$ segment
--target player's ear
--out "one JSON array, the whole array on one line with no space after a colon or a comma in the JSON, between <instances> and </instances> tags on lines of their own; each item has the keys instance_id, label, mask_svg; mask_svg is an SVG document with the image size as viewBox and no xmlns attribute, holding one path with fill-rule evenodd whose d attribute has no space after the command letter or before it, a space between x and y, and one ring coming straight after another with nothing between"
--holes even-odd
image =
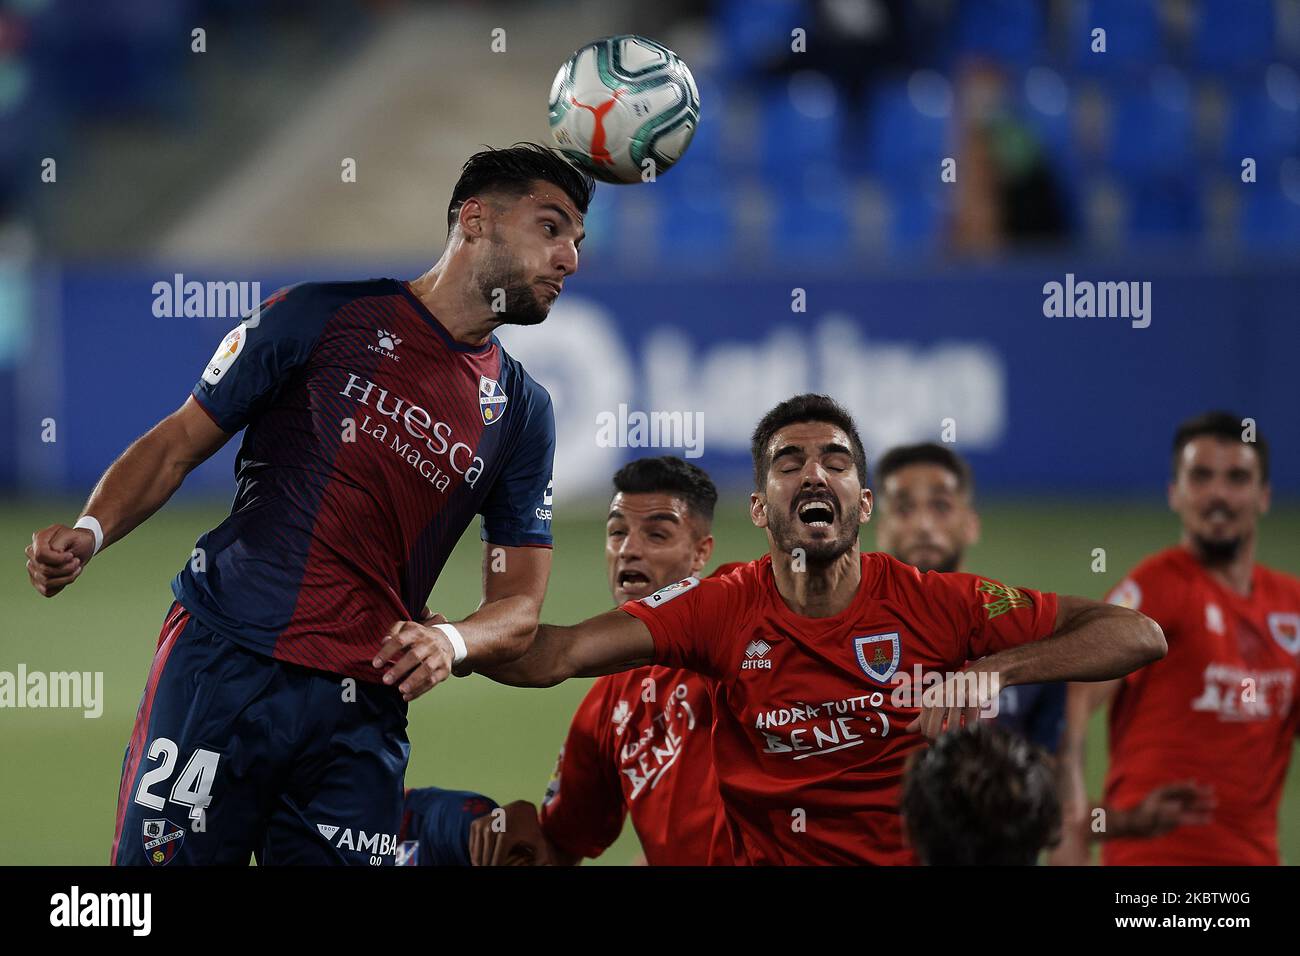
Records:
<instances>
[{"instance_id":1,"label":"player's ear","mask_svg":"<svg viewBox=\"0 0 1300 956\"><path fill-rule=\"evenodd\" d=\"M759 528L766 528L768 524L766 510L766 504L765 497L755 491L751 496L750 508L751 520L754 525Z\"/></svg>"},{"instance_id":2,"label":"player's ear","mask_svg":"<svg viewBox=\"0 0 1300 956\"><path fill-rule=\"evenodd\" d=\"M469 197L462 204L458 214L458 225L463 235L467 238L479 238L484 234L486 207L482 200L476 197Z\"/></svg>"},{"instance_id":3,"label":"player's ear","mask_svg":"<svg viewBox=\"0 0 1300 956\"><path fill-rule=\"evenodd\" d=\"M969 511L966 541L966 546L972 546L977 544L980 538L982 528L980 518L978 513L972 509Z\"/></svg>"},{"instance_id":4,"label":"player's ear","mask_svg":"<svg viewBox=\"0 0 1300 956\"><path fill-rule=\"evenodd\" d=\"M1271 484L1266 481L1262 483L1259 511L1260 516L1268 513L1271 503Z\"/></svg>"},{"instance_id":5,"label":"player's ear","mask_svg":"<svg viewBox=\"0 0 1300 956\"><path fill-rule=\"evenodd\" d=\"M872 515L874 504L873 494L869 488L862 488L859 506L859 524L866 524L870 519Z\"/></svg>"},{"instance_id":6,"label":"player's ear","mask_svg":"<svg viewBox=\"0 0 1300 956\"><path fill-rule=\"evenodd\" d=\"M692 559L692 574L697 576L708 563L714 550L714 537L710 534L695 543Z\"/></svg>"}]
</instances>

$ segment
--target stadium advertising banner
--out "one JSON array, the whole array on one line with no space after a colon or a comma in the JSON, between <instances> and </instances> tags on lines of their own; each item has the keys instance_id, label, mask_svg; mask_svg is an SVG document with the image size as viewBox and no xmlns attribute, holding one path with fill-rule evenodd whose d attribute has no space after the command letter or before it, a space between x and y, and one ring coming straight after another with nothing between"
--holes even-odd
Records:
<instances>
[{"instance_id":1,"label":"stadium advertising banner","mask_svg":"<svg viewBox=\"0 0 1300 956\"><path fill-rule=\"evenodd\" d=\"M750 434L760 414L786 397L809 390L831 393L858 417L870 457L897 443L918 440L950 441L970 458L986 491L1158 493L1168 474L1162 450L1176 422L1199 411L1220 407L1254 419L1265 434L1294 414L1294 304L1300 297L1300 274L1261 267L1213 272L1075 260L1069 266L1046 261L1000 269L848 276L801 280L680 277L665 281L592 270L572 280L544 325L503 328L500 338L554 398L558 439L555 486L561 499L603 492L609 473L630 457L673 452L696 462L725 482L748 480ZM202 316L186 314L186 283L217 284L218 278L193 269L156 274L72 270L34 282L29 327L8 361L0 417L18 419L24 407L50 408L76 454L51 453L34 428L15 429L4 481L22 488L84 490L141 428L180 404L247 303L235 295L205 299ZM184 493L226 491L234 443L189 478ZM1277 492L1300 492L1300 446L1279 441L1273 473ZM280 272L246 284L264 298L283 285L343 275Z\"/></svg>"}]
</instances>

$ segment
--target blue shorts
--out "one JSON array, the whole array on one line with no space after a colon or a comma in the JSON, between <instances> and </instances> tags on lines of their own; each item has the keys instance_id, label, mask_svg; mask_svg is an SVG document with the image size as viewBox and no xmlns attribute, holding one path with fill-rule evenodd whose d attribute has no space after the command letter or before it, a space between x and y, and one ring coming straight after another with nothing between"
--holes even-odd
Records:
<instances>
[{"instance_id":1,"label":"blue shorts","mask_svg":"<svg viewBox=\"0 0 1300 956\"><path fill-rule=\"evenodd\" d=\"M405 704L397 690L279 661L246 649L202 625L183 607L174 603L165 621L124 761L111 861L115 865L247 865L251 855L261 864L394 865L403 808L403 780L409 753Z\"/></svg>"}]
</instances>

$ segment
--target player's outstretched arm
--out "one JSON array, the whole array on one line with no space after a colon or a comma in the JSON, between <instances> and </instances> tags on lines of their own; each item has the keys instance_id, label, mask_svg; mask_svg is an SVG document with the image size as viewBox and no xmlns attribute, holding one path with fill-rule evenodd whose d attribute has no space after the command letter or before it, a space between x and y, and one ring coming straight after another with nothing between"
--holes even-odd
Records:
<instances>
[{"instance_id":1,"label":"player's outstretched arm","mask_svg":"<svg viewBox=\"0 0 1300 956\"><path fill-rule=\"evenodd\" d=\"M649 630L641 620L623 611L615 609L573 626L540 625L528 651L516 660L503 664L472 668L493 680L510 686L550 687L572 677L593 677L651 664L654 653L654 643Z\"/></svg>"},{"instance_id":2,"label":"player's outstretched arm","mask_svg":"<svg viewBox=\"0 0 1300 956\"><path fill-rule=\"evenodd\" d=\"M1059 681L1105 681L1117 678L1164 657L1167 650L1163 632L1155 621L1133 610L1080 597L1059 595L1054 631L1045 639L1020 644L982 658L964 672L949 679L954 689L943 695L945 704L922 708L920 716L907 728L933 739L945 728L973 722L988 701L969 698L970 672L990 675L986 687L995 698L1000 687Z\"/></svg>"},{"instance_id":3,"label":"player's outstretched arm","mask_svg":"<svg viewBox=\"0 0 1300 956\"><path fill-rule=\"evenodd\" d=\"M1136 611L1082 597L1059 595L1054 633L1044 640L1020 645L987 657L979 664L985 668L997 668L1003 686L1054 681L1105 681L1119 678L1166 655L1167 647L1162 630L1155 621Z\"/></svg>"},{"instance_id":4,"label":"player's outstretched arm","mask_svg":"<svg viewBox=\"0 0 1300 956\"><path fill-rule=\"evenodd\" d=\"M99 550L122 538L147 519L167 501L192 470L219 450L229 438L190 396L183 406L130 445L100 478L82 513L97 519L104 535ZM55 524L35 533L31 544L26 550L28 575L34 589L50 598L76 579L97 550L93 531Z\"/></svg>"},{"instance_id":5,"label":"player's outstretched arm","mask_svg":"<svg viewBox=\"0 0 1300 956\"><path fill-rule=\"evenodd\" d=\"M468 655L465 664L507 662L518 657L527 650L537 629L549 578L553 553L550 548L506 547L485 542L483 561L483 599L478 609L457 625L465 641Z\"/></svg>"},{"instance_id":6,"label":"player's outstretched arm","mask_svg":"<svg viewBox=\"0 0 1300 956\"><path fill-rule=\"evenodd\" d=\"M426 693L454 673L466 675L478 664L489 666L518 658L527 649L538 626L538 620L548 581L552 554L549 548L507 547L485 544L484 567L484 596L479 608L465 619L454 623L427 608L419 621L396 621L384 638L372 665L383 672L383 682L397 687L407 702Z\"/></svg>"}]
</instances>

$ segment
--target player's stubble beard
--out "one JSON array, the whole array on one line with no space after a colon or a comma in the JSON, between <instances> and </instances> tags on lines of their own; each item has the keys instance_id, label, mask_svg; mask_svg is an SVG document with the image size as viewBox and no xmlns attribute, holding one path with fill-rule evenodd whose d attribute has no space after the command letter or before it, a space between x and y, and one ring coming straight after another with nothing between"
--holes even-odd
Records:
<instances>
[{"instance_id":1,"label":"player's stubble beard","mask_svg":"<svg viewBox=\"0 0 1300 956\"><path fill-rule=\"evenodd\" d=\"M549 315L549 307L540 302L532 284L528 281L508 245L494 237L489 237L484 261L478 270L478 291L490 309L501 303L505 308L494 312L498 323L527 326L541 324Z\"/></svg>"},{"instance_id":2,"label":"player's stubble beard","mask_svg":"<svg viewBox=\"0 0 1300 956\"><path fill-rule=\"evenodd\" d=\"M962 564L963 552L959 549L954 551L945 553L944 557L937 562L924 562L910 561L901 555L893 555L905 563L910 564L923 573L933 571L944 573L949 573L958 571Z\"/></svg>"},{"instance_id":3,"label":"player's stubble beard","mask_svg":"<svg viewBox=\"0 0 1300 956\"><path fill-rule=\"evenodd\" d=\"M840 503L836 500L820 495L797 495L792 502L788 512L768 508L768 529L778 551L789 555L797 548L803 549L809 567L814 568L831 564L850 551L858 539L857 523L844 520ZM831 505L839 531L832 539L807 544L800 540L798 526L800 522L797 512L799 506L810 499L828 501Z\"/></svg>"},{"instance_id":4,"label":"player's stubble beard","mask_svg":"<svg viewBox=\"0 0 1300 956\"><path fill-rule=\"evenodd\" d=\"M1239 537L1233 537L1220 541L1198 535L1192 535L1192 544L1196 549L1196 556L1203 563L1213 568L1234 562L1238 554L1242 553L1242 546L1245 542L1245 538Z\"/></svg>"},{"instance_id":5,"label":"player's stubble beard","mask_svg":"<svg viewBox=\"0 0 1300 956\"><path fill-rule=\"evenodd\" d=\"M1191 537L1198 557L1202 564L1213 567L1222 566L1230 564L1237 558L1246 540L1244 536L1222 539L1209 538L1193 533Z\"/></svg>"},{"instance_id":6,"label":"player's stubble beard","mask_svg":"<svg viewBox=\"0 0 1300 956\"><path fill-rule=\"evenodd\" d=\"M1190 536L1198 558L1202 564L1212 567L1228 565L1235 561L1247 540L1248 535L1239 535L1221 538L1213 538L1193 531ZM1204 513L1207 518L1217 511L1223 512L1230 518L1235 518L1235 513L1224 504L1214 503Z\"/></svg>"}]
</instances>

